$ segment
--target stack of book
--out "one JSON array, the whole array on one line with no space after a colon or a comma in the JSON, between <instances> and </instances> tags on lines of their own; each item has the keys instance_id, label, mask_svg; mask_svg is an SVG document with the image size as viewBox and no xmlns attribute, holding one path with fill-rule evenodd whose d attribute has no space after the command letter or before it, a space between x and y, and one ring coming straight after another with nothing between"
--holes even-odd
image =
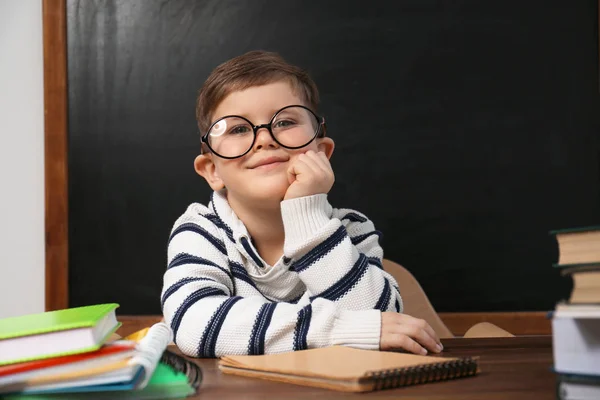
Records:
<instances>
[{"instance_id":1,"label":"stack of book","mask_svg":"<svg viewBox=\"0 0 600 400\"><path fill-rule=\"evenodd\" d=\"M573 288L569 299L558 303L552 315L554 369L558 375L558 398L567 400L574 399L600 399L600 227L583 228L555 231L551 232L557 239L559 250L559 258L554 267L560 268L562 275L572 278Z\"/></svg>"},{"instance_id":2,"label":"stack of book","mask_svg":"<svg viewBox=\"0 0 600 400\"><path fill-rule=\"evenodd\" d=\"M77 398L96 399L100 398L121 399L184 398L197 392L202 375L198 366L167 350L173 335L169 325L158 323L147 329L139 340L108 340L120 326L115 313L118 304L101 304L3 319L0 320L0 399L62 399Z\"/></svg>"}]
</instances>

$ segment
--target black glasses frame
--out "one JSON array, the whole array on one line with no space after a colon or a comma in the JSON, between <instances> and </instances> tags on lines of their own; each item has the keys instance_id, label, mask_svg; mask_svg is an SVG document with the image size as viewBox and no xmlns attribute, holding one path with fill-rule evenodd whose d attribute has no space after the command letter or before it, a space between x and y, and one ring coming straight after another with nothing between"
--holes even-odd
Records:
<instances>
[{"instance_id":1,"label":"black glasses frame","mask_svg":"<svg viewBox=\"0 0 600 400\"><path fill-rule=\"evenodd\" d=\"M234 159L242 157L248 153L253 148L256 141L258 131L263 128L266 128L273 139L276 143L285 148L293 150L302 148L308 145L317 138L321 138L326 136L326 127L325 118L319 116L309 108L302 105L289 105L275 112L268 124L255 125L246 118L236 115L228 115L220 118L211 124L207 131L201 138L201 144L205 144L209 148L211 152L219 157L226 159ZM284 145L278 141L272 131L272 124L276 116L283 111L292 107L300 107L310 112L316 119L318 123L318 126L313 137L304 145L292 147ZM214 125L226 118L230 118L232 117L239 118L249 123L253 130L253 139L251 144L247 150L241 155L231 157L229 156L224 156L216 152L210 145L208 140L208 136ZM201 145L201 152L203 152L202 147Z\"/></svg>"}]
</instances>

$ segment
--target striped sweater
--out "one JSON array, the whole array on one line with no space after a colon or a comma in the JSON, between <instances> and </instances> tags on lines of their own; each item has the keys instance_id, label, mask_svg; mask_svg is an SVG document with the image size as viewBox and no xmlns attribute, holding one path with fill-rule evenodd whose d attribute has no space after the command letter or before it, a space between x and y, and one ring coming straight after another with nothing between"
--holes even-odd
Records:
<instances>
[{"instance_id":1,"label":"striped sweater","mask_svg":"<svg viewBox=\"0 0 600 400\"><path fill-rule=\"evenodd\" d=\"M168 260L161 296L161 305L166 322L172 327L176 344L183 353L196 357L213 357L236 354L264 354L335 345L342 345L367 349L379 349L382 311L402 311L402 302L397 283L382 267L383 251L379 244L379 233L365 216L353 210L332 208L324 194L286 200L280 203L285 232L284 253L274 266L267 265L257 252L244 225L237 217L229 205L224 192L214 192L208 207L194 202L176 222L169 237Z\"/></svg>"}]
</instances>

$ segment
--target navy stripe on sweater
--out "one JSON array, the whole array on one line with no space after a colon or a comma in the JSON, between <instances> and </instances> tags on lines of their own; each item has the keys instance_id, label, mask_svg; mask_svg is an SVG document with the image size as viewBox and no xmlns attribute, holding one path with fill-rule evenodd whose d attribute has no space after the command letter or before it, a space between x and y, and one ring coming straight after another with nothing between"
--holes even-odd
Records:
<instances>
[{"instance_id":1,"label":"navy stripe on sweater","mask_svg":"<svg viewBox=\"0 0 600 400\"><path fill-rule=\"evenodd\" d=\"M397 296L396 299L395 306L396 312L400 312L400 304ZM394 288L398 295L399 297L400 295L400 290L398 286L394 285Z\"/></svg>"},{"instance_id":2,"label":"navy stripe on sweater","mask_svg":"<svg viewBox=\"0 0 600 400\"><path fill-rule=\"evenodd\" d=\"M248 254L260 268L264 268L264 266L261 260L254 251L248 241L247 238L243 237L242 236L241 241L241 242L244 248Z\"/></svg>"},{"instance_id":3,"label":"navy stripe on sweater","mask_svg":"<svg viewBox=\"0 0 600 400\"><path fill-rule=\"evenodd\" d=\"M231 279L231 275L228 271L217 264L209 260L196 256L186 253L180 253L175 256L169 264L167 268L168 269L182 265L189 264L193 264L209 266L216 268L220 270L224 273Z\"/></svg>"},{"instance_id":4,"label":"navy stripe on sweater","mask_svg":"<svg viewBox=\"0 0 600 400\"><path fill-rule=\"evenodd\" d=\"M364 234L352 237L351 240L353 245L356 245L362 242L369 237L373 235L377 235L381 240L382 234L380 231L376 230Z\"/></svg>"},{"instance_id":5,"label":"navy stripe on sweater","mask_svg":"<svg viewBox=\"0 0 600 400\"><path fill-rule=\"evenodd\" d=\"M330 252L347 236L346 229L341 225L332 235L315 247L301 258L290 266L289 270L294 270L297 272L301 272L311 266L315 262Z\"/></svg>"},{"instance_id":6,"label":"navy stripe on sweater","mask_svg":"<svg viewBox=\"0 0 600 400\"><path fill-rule=\"evenodd\" d=\"M235 239L234 238L232 229L223 222L217 215L213 214L205 214L207 215L202 215L210 221L216 226L221 229L224 230L228 238L234 243L235 243Z\"/></svg>"},{"instance_id":7,"label":"navy stripe on sweater","mask_svg":"<svg viewBox=\"0 0 600 400\"><path fill-rule=\"evenodd\" d=\"M311 296L310 300L311 302L316 298L321 297L330 300L335 301L344 296L360 280L367 270L368 264L365 254L360 253L359 257L354 265L346 275L344 276L337 282L320 294L315 296Z\"/></svg>"},{"instance_id":8,"label":"navy stripe on sweater","mask_svg":"<svg viewBox=\"0 0 600 400\"><path fill-rule=\"evenodd\" d=\"M368 220L364 217L354 212L349 212L349 213L343 216L343 217L339 219L342 220L346 219L352 222L358 222L362 223L367 221Z\"/></svg>"},{"instance_id":9,"label":"navy stripe on sweater","mask_svg":"<svg viewBox=\"0 0 600 400\"><path fill-rule=\"evenodd\" d=\"M307 336L312 316L312 307L310 304L302 308L298 313L298 318L294 334L294 343L293 347L294 351L307 349Z\"/></svg>"},{"instance_id":10,"label":"navy stripe on sweater","mask_svg":"<svg viewBox=\"0 0 600 400\"><path fill-rule=\"evenodd\" d=\"M368 257L367 259L370 264L374 265L379 268L383 270L383 268L382 261L377 257Z\"/></svg>"},{"instance_id":11,"label":"navy stripe on sweater","mask_svg":"<svg viewBox=\"0 0 600 400\"><path fill-rule=\"evenodd\" d=\"M374 308L381 311L386 311L389 305L390 297L391 293L391 289L389 280L386 278L384 278L385 282L384 288L379 299L376 304Z\"/></svg>"},{"instance_id":12,"label":"navy stripe on sweater","mask_svg":"<svg viewBox=\"0 0 600 400\"><path fill-rule=\"evenodd\" d=\"M210 202L209 207L214 213L218 222L216 223L218 227L223 228L226 232L228 237L234 242L235 242L235 240L233 236L233 231L223 220L218 213L216 209L214 199L215 194L213 191L210 196Z\"/></svg>"},{"instance_id":13,"label":"navy stripe on sweater","mask_svg":"<svg viewBox=\"0 0 600 400\"><path fill-rule=\"evenodd\" d=\"M199 345L198 352L198 357L202 357L215 358L216 356L215 352L217 340L221 329L226 317L227 317L228 313L235 303L242 299L242 297L236 296L227 299L222 303L207 324L202 336L202 339Z\"/></svg>"},{"instance_id":14,"label":"navy stripe on sweater","mask_svg":"<svg viewBox=\"0 0 600 400\"><path fill-rule=\"evenodd\" d=\"M161 306L164 307L164 304L168 298L180 288L188 283L200 281L206 281L217 282L214 280L209 278L201 277L190 277L188 278L184 278L178 281L174 284L169 287L163 294L161 300Z\"/></svg>"},{"instance_id":15,"label":"navy stripe on sweater","mask_svg":"<svg viewBox=\"0 0 600 400\"><path fill-rule=\"evenodd\" d=\"M196 224L192 223L185 223L178 226L172 233L169 239L169 243L177 234L188 231L196 233L201 235L223 254L227 255L226 247L223 241L215 237L210 233L201 227Z\"/></svg>"},{"instance_id":16,"label":"navy stripe on sweater","mask_svg":"<svg viewBox=\"0 0 600 400\"><path fill-rule=\"evenodd\" d=\"M259 355L264 354L265 340L267 329L270 325L273 314L278 303L266 303L261 306L253 327L248 346L248 355Z\"/></svg>"},{"instance_id":17,"label":"navy stripe on sweater","mask_svg":"<svg viewBox=\"0 0 600 400\"><path fill-rule=\"evenodd\" d=\"M182 319L185 314L190 307L200 300L210 296L223 295L227 294L220 289L211 287L207 287L196 291L191 294L186 298L178 309L175 313L171 322L171 328L173 331L175 344L176 342L177 333Z\"/></svg>"},{"instance_id":18,"label":"navy stripe on sweater","mask_svg":"<svg viewBox=\"0 0 600 400\"><path fill-rule=\"evenodd\" d=\"M243 281L247 283L253 287L258 290L255 283L248 274L248 273L244 267L240 264L236 262L229 260L229 267L232 273L233 277Z\"/></svg>"}]
</instances>

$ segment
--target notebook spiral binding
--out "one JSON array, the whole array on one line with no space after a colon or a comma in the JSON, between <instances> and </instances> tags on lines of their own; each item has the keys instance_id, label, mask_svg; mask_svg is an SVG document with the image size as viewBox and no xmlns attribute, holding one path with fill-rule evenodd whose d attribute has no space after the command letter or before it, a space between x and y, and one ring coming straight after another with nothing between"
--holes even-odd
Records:
<instances>
[{"instance_id":1,"label":"notebook spiral binding","mask_svg":"<svg viewBox=\"0 0 600 400\"><path fill-rule=\"evenodd\" d=\"M431 382L448 380L461 377L472 376L478 373L478 357L467 357L461 359L441 363L401 368L389 370L372 372L367 375L367 378L374 381L376 390L388 389Z\"/></svg>"},{"instance_id":2,"label":"notebook spiral binding","mask_svg":"<svg viewBox=\"0 0 600 400\"><path fill-rule=\"evenodd\" d=\"M175 353L168 350L165 350L162 355L160 361L168 365L176 371L180 372L185 374L189 383L196 393L198 391L203 379L202 369L196 364Z\"/></svg>"}]
</instances>

